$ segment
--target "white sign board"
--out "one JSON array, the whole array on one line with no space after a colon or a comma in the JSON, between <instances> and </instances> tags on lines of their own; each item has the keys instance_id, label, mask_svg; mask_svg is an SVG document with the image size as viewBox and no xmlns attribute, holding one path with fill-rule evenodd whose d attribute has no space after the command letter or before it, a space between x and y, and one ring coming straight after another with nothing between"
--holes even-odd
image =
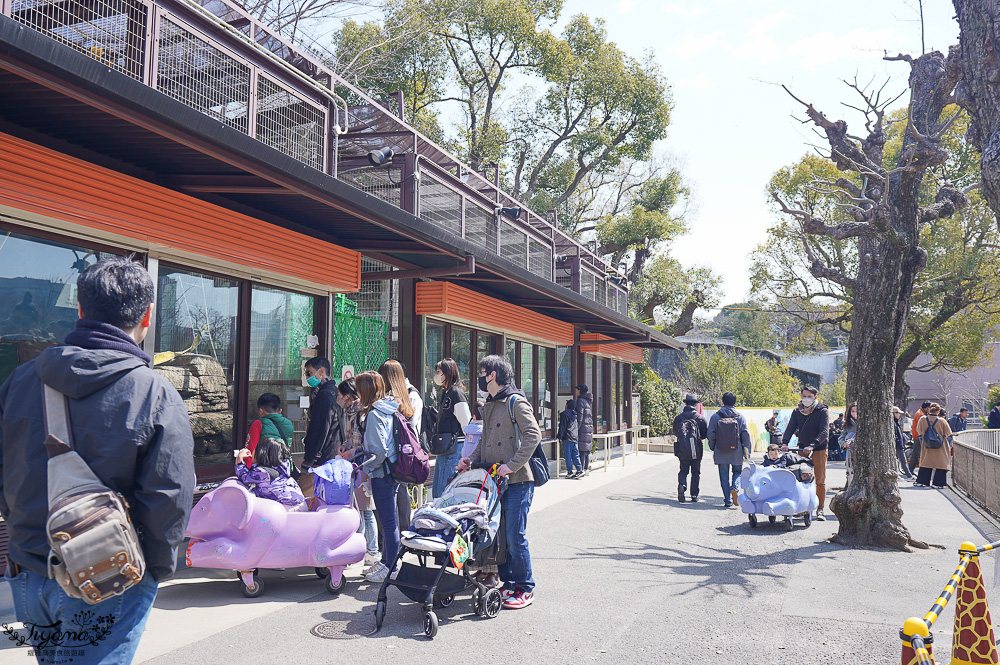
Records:
<instances>
[{"instance_id":1,"label":"white sign board","mask_svg":"<svg viewBox=\"0 0 1000 665\"><path fill-rule=\"evenodd\" d=\"M355 367L352 365L346 365L342 367L342 372L341 381L356 377L355 376Z\"/></svg>"}]
</instances>

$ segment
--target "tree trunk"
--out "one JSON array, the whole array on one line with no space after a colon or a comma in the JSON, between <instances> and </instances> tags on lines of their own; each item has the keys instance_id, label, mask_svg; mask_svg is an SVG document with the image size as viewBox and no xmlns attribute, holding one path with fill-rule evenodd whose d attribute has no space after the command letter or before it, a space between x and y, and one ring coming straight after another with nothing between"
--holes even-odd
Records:
<instances>
[{"instance_id":1,"label":"tree trunk","mask_svg":"<svg viewBox=\"0 0 1000 665\"><path fill-rule=\"evenodd\" d=\"M960 38L962 79L956 87L955 93L959 104L968 111L972 121L966 139L981 152L981 177L983 198L997 216L1000 229L1000 24L1000 14L994 8L996 0L953 0L960 29Z\"/></svg>"}]
</instances>

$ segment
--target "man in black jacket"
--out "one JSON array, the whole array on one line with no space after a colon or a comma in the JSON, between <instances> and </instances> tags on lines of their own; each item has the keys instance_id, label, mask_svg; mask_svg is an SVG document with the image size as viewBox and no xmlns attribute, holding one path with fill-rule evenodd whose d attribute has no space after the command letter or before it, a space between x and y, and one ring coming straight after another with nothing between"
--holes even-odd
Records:
<instances>
[{"instance_id":1,"label":"man in black jacket","mask_svg":"<svg viewBox=\"0 0 1000 665\"><path fill-rule=\"evenodd\" d=\"M815 519L819 521L826 521L824 513L826 489L826 467L828 452L829 428L829 414L827 406L818 401L818 390L810 385L802 388L800 404L792 413L782 439L782 445L787 447L792 436L797 436L799 449L812 460L814 469L816 490L819 501Z\"/></svg>"},{"instance_id":2,"label":"man in black jacket","mask_svg":"<svg viewBox=\"0 0 1000 665\"><path fill-rule=\"evenodd\" d=\"M576 410L578 426L578 448L582 466L584 470L584 475L590 475L590 459L593 446L593 435L595 431L592 408L593 396L587 385L582 383L573 388L576 399Z\"/></svg>"},{"instance_id":3,"label":"man in black jacket","mask_svg":"<svg viewBox=\"0 0 1000 665\"><path fill-rule=\"evenodd\" d=\"M304 454L299 484L306 498L313 496L313 474L310 468L320 466L336 456L341 446L345 445L346 437L346 426L344 412L338 401L337 382L331 379L331 364L325 357L314 357L305 362L305 372L308 383L313 390L310 399L309 422L304 441Z\"/></svg>"},{"instance_id":4,"label":"man in black jacket","mask_svg":"<svg viewBox=\"0 0 1000 665\"><path fill-rule=\"evenodd\" d=\"M82 644L82 663L129 662L136 649L157 590L157 583L172 576L192 505L194 480L193 441L187 410L173 386L149 367L151 359L140 347L153 317L153 280L139 264L121 257L101 260L84 271L77 280L80 318L62 346L49 347L36 359L18 367L0 389L0 512L6 521L9 536L7 576L13 592L16 618L27 628L62 625L66 631L93 628L76 624L80 616L108 617L109 633L94 644ZM126 497L140 540L147 568L144 579L121 595L91 606L66 595L57 581L48 578L47 559L50 551L45 530L48 507L46 433L42 407L42 383L67 396L74 449L106 486ZM54 646L35 650L40 662L52 662Z\"/></svg>"},{"instance_id":5,"label":"man in black jacket","mask_svg":"<svg viewBox=\"0 0 1000 665\"><path fill-rule=\"evenodd\" d=\"M676 416L673 422L673 432L676 438L674 453L679 458L680 466L678 477L678 501L684 504L688 473L690 472L690 497L692 502L698 502L700 479L700 467L704 452L703 442L707 437L708 424L705 418L697 412L698 399L695 395L687 394L684 399L684 406L682 412Z\"/></svg>"}]
</instances>

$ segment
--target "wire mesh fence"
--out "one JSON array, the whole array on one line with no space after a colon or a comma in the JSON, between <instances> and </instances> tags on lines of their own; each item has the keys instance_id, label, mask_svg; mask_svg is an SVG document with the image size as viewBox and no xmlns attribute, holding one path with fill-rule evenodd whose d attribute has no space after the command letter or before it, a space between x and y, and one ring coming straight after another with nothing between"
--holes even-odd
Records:
<instances>
[{"instance_id":1,"label":"wire mesh fence","mask_svg":"<svg viewBox=\"0 0 1000 665\"><path fill-rule=\"evenodd\" d=\"M500 249L502 257L523 268L527 269L527 235L508 222L503 222L501 226Z\"/></svg>"},{"instance_id":2,"label":"wire mesh fence","mask_svg":"<svg viewBox=\"0 0 1000 665\"><path fill-rule=\"evenodd\" d=\"M529 264L528 269L534 274L548 280L552 280L552 251L551 247L533 238L529 238Z\"/></svg>"},{"instance_id":3,"label":"wire mesh fence","mask_svg":"<svg viewBox=\"0 0 1000 665\"><path fill-rule=\"evenodd\" d=\"M465 224L466 238L478 246L483 247L492 254L498 254L498 223L496 217L493 213L466 200L465 215L466 213Z\"/></svg>"},{"instance_id":4,"label":"wire mesh fence","mask_svg":"<svg viewBox=\"0 0 1000 665\"><path fill-rule=\"evenodd\" d=\"M367 167L358 169L342 170L338 173L338 178L348 182L359 189L397 207L402 208L401 186L402 168L397 166L375 168Z\"/></svg>"},{"instance_id":5,"label":"wire mesh fence","mask_svg":"<svg viewBox=\"0 0 1000 665\"><path fill-rule=\"evenodd\" d=\"M334 365L338 369L346 365L353 365L356 372L375 370L386 360L398 355L398 280L364 280L364 273L390 270L388 265L363 257L361 289L356 293L346 294L346 300L354 306L338 300L335 316Z\"/></svg>"},{"instance_id":6,"label":"wire mesh fence","mask_svg":"<svg viewBox=\"0 0 1000 665\"><path fill-rule=\"evenodd\" d=\"M462 236L463 197L439 181L425 174L421 179L420 188L420 217L425 220L457 235Z\"/></svg>"},{"instance_id":7,"label":"wire mesh fence","mask_svg":"<svg viewBox=\"0 0 1000 665\"><path fill-rule=\"evenodd\" d=\"M138 80L143 80L148 6L136 0L93 0L85 2L42 0L13 0L10 14L13 19L87 55L107 66Z\"/></svg>"},{"instance_id":8,"label":"wire mesh fence","mask_svg":"<svg viewBox=\"0 0 1000 665\"><path fill-rule=\"evenodd\" d=\"M324 109L265 76L260 76L258 80L258 90L256 120L256 136L258 140L316 169L322 170L324 165L324 143L326 116Z\"/></svg>"},{"instance_id":9,"label":"wire mesh fence","mask_svg":"<svg viewBox=\"0 0 1000 665\"><path fill-rule=\"evenodd\" d=\"M163 93L226 124L248 134L251 70L249 66L215 46L173 20L163 17L160 21L158 38L157 87Z\"/></svg>"}]
</instances>

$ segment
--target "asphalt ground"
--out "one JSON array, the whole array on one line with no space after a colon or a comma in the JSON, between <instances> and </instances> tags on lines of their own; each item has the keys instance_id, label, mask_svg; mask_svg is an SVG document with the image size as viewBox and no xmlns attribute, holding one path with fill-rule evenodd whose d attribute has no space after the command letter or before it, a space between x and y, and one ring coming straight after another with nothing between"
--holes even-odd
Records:
<instances>
[{"instance_id":1,"label":"asphalt ground","mask_svg":"<svg viewBox=\"0 0 1000 665\"><path fill-rule=\"evenodd\" d=\"M534 605L487 620L474 616L468 596L459 596L450 608L439 610L440 630L433 642L424 637L422 609L392 588L383 631L373 636L376 587L354 577L342 597L330 597L310 570L261 571L266 596L253 600L243 599L231 572L184 580L162 589L136 661L150 663L324 663L413 661L432 662L776 663L899 662L898 630L905 618L926 612L955 568L960 541L985 542L984 536L942 491L901 485L906 522L915 537L946 547L908 553L845 549L825 541L837 530L835 519L788 531L780 524L751 529L741 511L723 509L716 467L705 463L700 504L676 502L676 460L671 456L641 455L629 470L579 481L555 480L540 490L528 523L536 588ZM954 618L950 606L935 626L935 652L947 663ZM0 650L0 662L25 663L23 649ZM828 481L831 488L844 484L843 464L833 463ZM988 589L993 581L993 559L984 556L983 567Z\"/></svg>"}]
</instances>

